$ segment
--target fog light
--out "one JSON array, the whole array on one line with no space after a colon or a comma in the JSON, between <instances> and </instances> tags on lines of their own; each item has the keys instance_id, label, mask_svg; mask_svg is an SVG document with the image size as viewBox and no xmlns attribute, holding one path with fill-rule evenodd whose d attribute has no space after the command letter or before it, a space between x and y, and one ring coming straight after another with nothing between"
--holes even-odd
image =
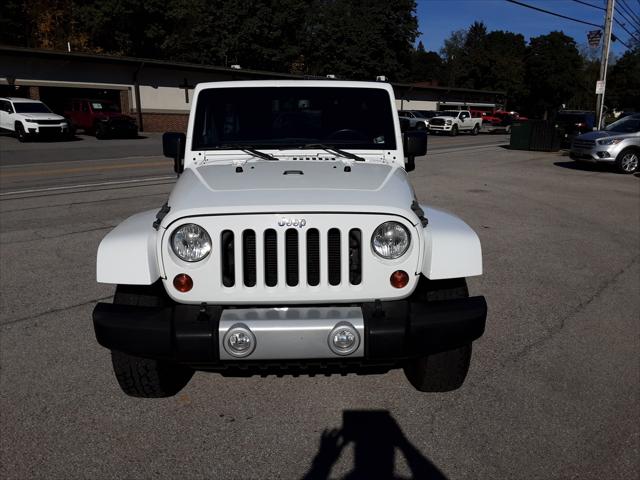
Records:
<instances>
[{"instance_id":1,"label":"fog light","mask_svg":"<svg viewBox=\"0 0 640 480\"><path fill-rule=\"evenodd\" d=\"M223 340L223 344L226 351L231 355L237 357L245 357L251 354L254 350L256 346L256 340L254 335L249 328L242 324L238 324L231 327L226 333Z\"/></svg>"},{"instance_id":2,"label":"fog light","mask_svg":"<svg viewBox=\"0 0 640 480\"><path fill-rule=\"evenodd\" d=\"M390 281L391 285L395 288L403 288L408 284L409 280L409 276L406 271L399 270L391 273Z\"/></svg>"},{"instance_id":3,"label":"fog light","mask_svg":"<svg viewBox=\"0 0 640 480\"><path fill-rule=\"evenodd\" d=\"M350 323L342 322L336 325L329 335L328 341L330 349L335 353L339 355L348 355L357 350L360 342L360 338L357 330Z\"/></svg>"},{"instance_id":4,"label":"fog light","mask_svg":"<svg viewBox=\"0 0 640 480\"><path fill-rule=\"evenodd\" d=\"M190 291L193 287L193 281L189 275L182 273L175 276L173 283L174 287L179 291L183 293Z\"/></svg>"}]
</instances>

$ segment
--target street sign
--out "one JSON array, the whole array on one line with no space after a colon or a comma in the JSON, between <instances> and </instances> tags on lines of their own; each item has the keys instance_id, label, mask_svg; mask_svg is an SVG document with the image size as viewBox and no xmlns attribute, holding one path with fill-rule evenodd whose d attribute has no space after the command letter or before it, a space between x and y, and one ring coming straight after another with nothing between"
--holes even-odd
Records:
<instances>
[{"instance_id":1,"label":"street sign","mask_svg":"<svg viewBox=\"0 0 640 480\"><path fill-rule=\"evenodd\" d=\"M588 39L588 43L591 48L596 48L599 46L603 33L601 30L596 30L592 31L589 31L587 34Z\"/></svg>"},{"instance_id":2,"label":"street sign","mask_svg":"<svg viewBox=\"0 0 640 480\"><path fill-rule=\"evenodd\" d=\"M596 82L596 89L595 93L598 95L601 95L605 93L605 81L601 81L601 80Z\"/></svg>"}]
</instances>

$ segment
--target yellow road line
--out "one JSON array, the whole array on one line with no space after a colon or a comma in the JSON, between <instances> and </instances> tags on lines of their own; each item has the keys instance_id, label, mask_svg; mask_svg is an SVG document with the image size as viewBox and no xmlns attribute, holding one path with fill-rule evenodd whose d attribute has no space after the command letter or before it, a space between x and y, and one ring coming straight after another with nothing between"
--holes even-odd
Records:
<instances>
[{"instance_id":1,"label":"yellow road line","mask_svg":"<svg viewBox=\"0 0 640 480\"><path fill-rule=\"evenodd\" d=\"M169 170L170 168L170 162L152 162L132 164L120 164L100 166L68 168L64 169L48 170L41 170L29 172L22 172L2 173L0 169L0 178L36 176L51 176L85 172L96 172L113 170L124 169L146 168L164 166Z\"/></svg>"}]
</instances>

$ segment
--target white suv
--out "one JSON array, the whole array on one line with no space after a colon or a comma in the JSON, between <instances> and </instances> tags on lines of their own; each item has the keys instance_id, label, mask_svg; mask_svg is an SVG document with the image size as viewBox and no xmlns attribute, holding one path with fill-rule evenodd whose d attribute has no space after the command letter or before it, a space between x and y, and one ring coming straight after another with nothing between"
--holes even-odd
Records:
<instances>
[{"instance_id":1,"label":"white suv","mask_svg":"<svg viewBox=\"0 0 640 480\"><path fill-rule=\"evenodd\" d=\"M97 341L111 351L114 372L124 393L137 397L160 397L176 394L197 370L216 371L224 375L379 372L402 366L410 383L420 391L447 391L461 387L469 367L472 342L483 334L487 310L484 296L470 296L464 278L482 274L481 246L476 233L460 219L446 211L419 205L407 173L415 168L415 157L427 154L426 131L401 132L391 85L381 82L313 81L267 81L209 82L196 87L187 133L165 133L163 151L172 158L179 178L163 208L133 215L103 238L97 253L97 281L116 285L113 303L99 302L92 313Z\"/></svg>"},{"instance_id":2,"label":"white suv","mask_svg":"<svg viewBox=\"0 0 640 480\"><path fill-rule=\"evenodd\" d=\"M63 116L54 113L41 101L22 98L6 97L0 99L0 129L7 131L14 132L20 142L24 142L36 136L44 136L55 137L68 136L70 132L69 124Z\"/></svg>"}]
</instances>

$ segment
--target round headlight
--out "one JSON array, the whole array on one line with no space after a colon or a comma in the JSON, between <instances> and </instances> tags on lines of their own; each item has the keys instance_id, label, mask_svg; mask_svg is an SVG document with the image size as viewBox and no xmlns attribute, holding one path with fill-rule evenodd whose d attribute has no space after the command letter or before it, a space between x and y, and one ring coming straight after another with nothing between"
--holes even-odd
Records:
<instances>
[{"instance_id":1,"label":"round headlight","mask_svg":"<svg viewBox=\"0 0 640 480\"><path fill-rule=\"evenodd\" d=\"M410 235L408 230L400 223L391 221L392 222L386 222L377 227L372 236L371 243L372 248L375 253L382 258L387 259L395 259L400 257L406 253L410 244Z\"/></svg>"},{"instance_id":2,"label":"round headlight","mask_svg":"<svg viewBox=\"0 0 640 480\"><path fill-rule=\"evenodd\" d=\"M182 260L189 262L196 262L205 258L211 252L211 238L205 229L195 224L191 223L180 226L173 232L171 240L171 246L174 253Z\"/></svg>"}]
</instances>

